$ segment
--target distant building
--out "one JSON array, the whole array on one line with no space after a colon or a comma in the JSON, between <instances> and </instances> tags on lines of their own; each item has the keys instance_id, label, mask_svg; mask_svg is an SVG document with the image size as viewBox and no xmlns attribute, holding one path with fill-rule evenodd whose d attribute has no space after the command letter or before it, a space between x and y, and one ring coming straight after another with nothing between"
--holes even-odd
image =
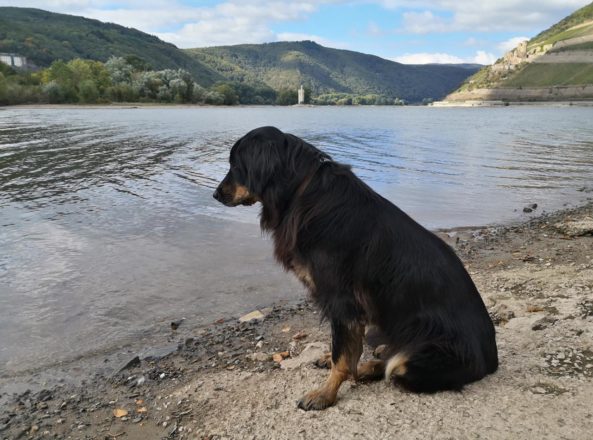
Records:
<instances>
[{"instance_id":1,"label":"distant building","mask_svg":"<svg viewBox=\"0 0 593 440\"><path fill-rule=\"evenodd\" d=\"M0 62L4 63L12 67L19 68L23 68L27 66L27 58L16 54L8 53L0 53Z\"/></svg>"},{"instance_id":2,"label":"distant building","mask_svg":"<svg viewBox=\"0 0 593 440\"><path fill-rule=\"evenodd\" d=\"M298 104L304 104L305 102L305 91L303 87L303 85L302 84L298 90Z\"/></svg>"}]
</instances>

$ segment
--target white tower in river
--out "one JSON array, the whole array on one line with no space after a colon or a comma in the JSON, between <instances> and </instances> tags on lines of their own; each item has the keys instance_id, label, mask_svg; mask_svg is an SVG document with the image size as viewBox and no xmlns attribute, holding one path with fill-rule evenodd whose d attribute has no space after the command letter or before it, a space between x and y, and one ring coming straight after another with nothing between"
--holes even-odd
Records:
<instances>
[{"instance_id":1,"label":"white tower in river","mask_svg":"<svg viewBox=\"0 0 593 440\"><path fill-rule=\"evenodd\" d=\"M304 104L305 102L305 91L303 87L303 85L302 84L298 90L298 104Z\"/></svg>"}]
</instances>

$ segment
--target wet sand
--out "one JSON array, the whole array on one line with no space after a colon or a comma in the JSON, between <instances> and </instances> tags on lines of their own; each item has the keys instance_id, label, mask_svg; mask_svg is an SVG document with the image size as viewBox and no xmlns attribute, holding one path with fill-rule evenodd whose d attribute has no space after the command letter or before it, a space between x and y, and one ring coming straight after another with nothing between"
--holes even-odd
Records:
<instances>
[{"instance_id":1,"label":"wet sand","mask_svg":"<svg viewBox=\"0 0 593 440\"><path fill-rule=\"evenodd\" d=\"M265 318L242 323L235 317L223 318L202 329L192 329L182 321L162 331L160 351L153 348L120 352L112 356L98 355L81 363L55 367L51 380L44 386L44 371L35 373L30 391L5 388L0 396L0 438L148 439L157 438L217 439L372 438L587 438L593 429L593 203L577 209L544 216L519 225L448 231L438 233L457 250L477 285L496 324L501 366L497 373L467 387L460 393L447 392L430 395L410 394L383 382L367 384L346 383L341 388L336 406L321 412L305 412L296 408L296 401L305 393L321 383L328 372L315 368L309 360L330 343L329 330L312 305L305 301L260 310ZM70 380L74 376L84 378L83 382Z\"/></svg>"}]
</instances>

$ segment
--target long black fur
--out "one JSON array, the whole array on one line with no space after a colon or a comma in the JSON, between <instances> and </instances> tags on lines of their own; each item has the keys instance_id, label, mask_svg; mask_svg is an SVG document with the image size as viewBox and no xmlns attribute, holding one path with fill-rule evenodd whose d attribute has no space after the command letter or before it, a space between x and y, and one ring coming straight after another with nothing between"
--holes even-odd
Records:
<instances>
[{"instance_id":1,"label":"long black fur","mask_svg":"<svg viewBox=\"0 0 593 440\"><path fill-rule=\"evenodd\" d=\"M395 376L395 382L412 391L429 392L451 389L456 390L495 371L498 365L494 327L478 291L460 260L450 247L364 183L346 166L333 161L329 156L303 140L272 127L261 127L248 133L232 147L230 158L231 169L214 196L225 203L224 185L234 184L245 186L254 198L262 203L261 228L273 234L276 259L288 270L305 267L310 273L311 282L306 283L324 315L332 324L334 362L342 348L348 329L358 324L374 324L388 342L388 357L400 352L407 355L405 373Z\"/></svg>"}]
</instances>

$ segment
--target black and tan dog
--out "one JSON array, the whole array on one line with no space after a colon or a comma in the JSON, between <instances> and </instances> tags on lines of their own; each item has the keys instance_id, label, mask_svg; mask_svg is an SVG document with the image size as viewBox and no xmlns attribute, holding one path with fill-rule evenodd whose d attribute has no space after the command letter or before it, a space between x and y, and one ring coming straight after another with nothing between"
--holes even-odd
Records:
<instances>
[{"instance_id":1,"label":"black and tan dog","mask_svg":"<svg viewBox=\"0 0 593 440\"><path fill-rule=\"evenodd\" d=\"M301 139L272 127L263 127L251 131L235 143L230 152L230 170L215 192L214 197L227 206L246 205L262 202L261 227L273 235L276 259L303 282L331 325L332 335L331 374L323 386L303 396L298 405L305 410L325 408L334 404L340 384L351 376L357 379L374 379L383 377L413 392L435 392L441 390L459 390L466 384L480 379L496 370L498 361L494 327L478 291L461 262L450 247L356 177L349 167L335 162L329 156ZM386 347L382 358L358 365L366 326L372 325Z\"/></svg>"}]
</instances>

